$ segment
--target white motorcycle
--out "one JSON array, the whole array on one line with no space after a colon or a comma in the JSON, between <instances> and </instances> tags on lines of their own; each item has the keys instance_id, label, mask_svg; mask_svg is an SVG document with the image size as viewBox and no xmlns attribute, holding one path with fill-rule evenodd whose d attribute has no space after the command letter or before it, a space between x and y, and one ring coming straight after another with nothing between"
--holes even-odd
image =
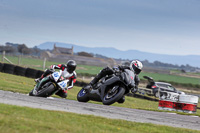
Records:
<instances>
[{"instance_id":1,"label":"white motorcycle","mask_svg":"<svg viewBox=\"0 0 200 133\"><path fill-rule=\"evenodd\" d=\"M69 80L64 78L62 75L62 70L58 71L56 71L49 75L45 77L39 82L35 85L34 89L29 93L30 96L47 97L48 97L54 94L60 90L60 89L65 90L69 89L68 88L68 84Z\"/></svg>"}]
</instances>

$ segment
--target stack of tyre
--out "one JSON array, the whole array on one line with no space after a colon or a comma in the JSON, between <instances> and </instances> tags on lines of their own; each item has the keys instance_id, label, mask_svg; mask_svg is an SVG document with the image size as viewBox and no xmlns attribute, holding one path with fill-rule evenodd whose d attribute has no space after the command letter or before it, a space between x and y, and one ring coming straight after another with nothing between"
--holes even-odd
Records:
<instances>
[{"instance_id":1,"label":"stack of tyre","mask_svg":"<svg viewBox=\"0 0 200 133\"><path fill-rule=\"evenodd\" d=\"M162 91L164 92L159 93L162 94L159 99L159 102L158 109L162 110L175 111L183 112L188 113L196 113L197 109L197 106L199 98L198 96L190 95L181 94L170 92L166 92Z\"/></svg>"},{"instance_id":2,"label":"stack of tyre","mask_svg":"<svg viewBox=\"0 0 200 133\"><path fill-rule=\"evenodd\" d=\"M176 104L178 101L179 94L177 93L169 92L165 91L161 91L163 92L160 92L159 102L158 109L162 110L175 111L176 111Z\"/></svg>"},{"instance_id":3,"label":"stack of tyre","mask_svg":"<svg viewBox=\"0 0 200 133\"><path fill-rule=\"evenodd\" d=\"M176 105L176 107L177 111L181 112L190 113L196 113L197 109L197 106L199 98L198 96L188 95L179 95L179 100Z\"/></svg>"},{"instance_id":4,"label":"stack of tyre","mask_svg":"<svg viewBox=\"0 0 200 133\"><path fill-rule=\"evenodd\" d=\"M9 74L13 74L17 75L24 76L31 78L37 78L41 76L43 72L44 71L34 69L32 68L27 68L20 66L18 66L13 64L1 63L0 61L0 72L8 73Z\"/></svg>"}]
</instances>

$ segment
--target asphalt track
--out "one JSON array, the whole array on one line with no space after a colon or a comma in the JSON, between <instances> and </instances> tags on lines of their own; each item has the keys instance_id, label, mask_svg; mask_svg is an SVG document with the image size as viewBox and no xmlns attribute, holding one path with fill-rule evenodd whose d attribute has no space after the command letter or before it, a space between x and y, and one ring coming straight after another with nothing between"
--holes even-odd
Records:
<instances>
[{"instance_id":1,"label":"asphalt track","mask_svg":"<svg viewBox=\"0 0 200 133\"><path fill-rule=\"evenodd\" d=\"M91 115L100 116L113 119L121 119L129 121L145 123L150 123L175 127L185 128L197 130L200 130L200 118L195 116L179 115L174 113L158 112L141 110L135 109L116 107L112 106L108 106L97 104L85 103L81 103L77 101L65 99L57 98L46 98L34 97L23 94L10 92L6 91L1 91L0 89L0 103L29 107L33 108L37 108L49 110L53 110L69 112L77 113L82 114L87 114Z\"/></svg>"}]
</instances>

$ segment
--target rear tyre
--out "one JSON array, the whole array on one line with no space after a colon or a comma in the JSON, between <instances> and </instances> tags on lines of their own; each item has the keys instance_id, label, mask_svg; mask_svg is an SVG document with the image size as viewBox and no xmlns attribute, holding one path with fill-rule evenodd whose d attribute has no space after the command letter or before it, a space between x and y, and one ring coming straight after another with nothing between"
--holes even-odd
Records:
<instances>
[{"instance_id":1,"label":"rear tyre","mask_svg":"<svg viewBox=\"0 0 200 133\"><path fill-rule=\"evenodd\" d=\"M43 97L48 97L54 94L55 91L57 90L54 84L50 82L48 82L42 86L41 89L38 90L36 95L34 96ZM31 91L29 94L30 96Z\"/></svg>"},{"instance_id":2,"label":"rear tyre","mask_svg":"<svg viewBox=\"0 0 200 133\"><path fill-rule=\"evenodd\" d=\"M88 102L89 100L88 93L82 88L77 95L77 100L80 102Z\"/></svg>"},{"instance_id":3,"label":"rear tyre","mask_svg":"<svg viewBox=\"0 0 200 133\"><path fill-rule=\"evenodd\" d=\"M125 96L124 95L123 97L116 102L120 103L124 103L125 101Z\"/></svg>"},{"instance_id":4,"label":"rear tyre","mask_svg":"<svg viewBox=\"0 0 200 133\"><path fill-rule=\"evenodd\" d=\"M116 102L121 98L122 98L125 92L125 88L121 87L117 87L119 88L114 91L116 92L111 93L108 91L104 97L102 101L104 105L110 105Z\"/></svg>"}]
</instances>

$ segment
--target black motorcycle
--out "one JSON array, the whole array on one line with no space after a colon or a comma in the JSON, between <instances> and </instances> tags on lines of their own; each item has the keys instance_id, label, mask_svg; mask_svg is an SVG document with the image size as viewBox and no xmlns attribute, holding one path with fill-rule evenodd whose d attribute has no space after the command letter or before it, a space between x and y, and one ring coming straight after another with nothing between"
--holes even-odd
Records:
<instances>
[{"instance_id":1,"label":"black motorcycle","mask_svg":"<svg viewBox=\"0 0 200 133\"><path fill-rule=\"evenodd\" d=\"M116 102L121 103L122 103L125 101L125 97L124 95L130 92L130 89L135 87L135 79L134 81L135 76L134 72L130 70L126 69L123 71L118 71L120 70L115 71L115 73L111 75L108 75L104 77L98 82L94 85L93 84L93 89L89 91L84 89L84 87L81 89L77 95L77 100L80 102L87 102L90 100L102 102L105 105L110 105Z\"/></svg>"}]
</instances>

